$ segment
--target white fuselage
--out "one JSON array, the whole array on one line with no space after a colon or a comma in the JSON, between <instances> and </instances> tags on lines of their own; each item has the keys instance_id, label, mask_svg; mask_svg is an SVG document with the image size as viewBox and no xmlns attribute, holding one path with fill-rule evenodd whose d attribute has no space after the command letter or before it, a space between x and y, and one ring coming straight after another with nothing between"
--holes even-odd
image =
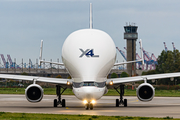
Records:
<instances>
[{"instance_id":1,"label":"white fuselage","mask_svg":"<svg viewBox=\"0 0 180 120\"><path fill-rule=\"evenodd\" d=\"M87 99L85 100L91 101L92 99L96 100L101 98L107 90L106 86L97 87L99 86L97 85L83 85L83 83L91 82L90 83L94 82L101 83L106 81L108 73L109 73L115 62L116 58L116 52L115 45L111 37L106 33L100 30L94 29L83 29L74 32L69 35L65 41L63 46L62 49L62 59L65 66L69 72L75 84L76 83L82 83L79 87L74 87L73 85L73 91L77 98L81 99L82 100Z\"/></svg>"}]
</instances>

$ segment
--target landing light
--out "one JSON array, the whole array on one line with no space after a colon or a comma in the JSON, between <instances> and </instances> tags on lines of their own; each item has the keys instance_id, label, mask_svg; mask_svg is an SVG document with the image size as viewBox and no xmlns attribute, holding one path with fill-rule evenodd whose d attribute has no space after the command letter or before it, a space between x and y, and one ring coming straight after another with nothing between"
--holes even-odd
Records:
<instances>
[{"instance_id":1,"label":"landing light","mask_svg":"<svg viewBox=\"0 0 180 120\"><path fill-rule=\"evenodd\" d=\"M88 103L87 100L84 100L83 103L86 104Z\"/></svg>"},{"instance_id":2,"label":"landing light","mask_svg":"<svg viewBox=\"0 0 180 120\"><path fill-rule=\"evenodd\" d=\"M92 100L91 103L94 104L97 102L94 100Z\"/></svg>"},{"instance_id":3,"label":"landing light","mask_svg":"<svg viewBox=\"0 0 180 120\"><path fill-rule=\"evenodd\" d=\"M67 81L67 85L70 85L70 83L71 82Z\"/></svg>"},{"instance_id":4,"label":"landing light","mask_svg":"<svg viewBox=\"0 0 180 120\"><path fill-rule=\"evenodd\" d=\"M113 85L113 81L110 81L110 85Z\"/></svg>"}]
</instances>

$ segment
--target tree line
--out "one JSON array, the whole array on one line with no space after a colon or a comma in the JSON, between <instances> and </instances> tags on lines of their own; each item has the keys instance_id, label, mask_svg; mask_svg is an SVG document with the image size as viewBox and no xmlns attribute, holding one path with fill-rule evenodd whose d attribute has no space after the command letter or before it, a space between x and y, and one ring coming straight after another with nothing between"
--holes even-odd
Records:
<instances>
[{"instance_id":1,"label":"tree line","mask_svg":"<svg viewBox=\"0 0 180 120\"><path fill-rule=\"evenodd\" d=\"M158 65L157 63L156 68L155 70L150 70L146 72L142 72L142 75L147 75L158 74L169 73L180 72L180 54L179 50L175 49L177 50L169 51L171 50L165 51L164 49L158 57L157 60ZM170 78L157 80L152 82L153 81L147 81L151 83L151 84L153 83L159 85L169 85L180 84L180 78L178 77L179 78L174 78L173 82L172 80L171 82ZM129 76L126 72L122 72L120 76L121 77L129 77ZM116 73L112 73L111 76L111 78L118 78L118 75Z\"/></svg>"},{"instance_id":2,"label":"tree line","mask_svg":"<svg viewBox=\"0 0 180 120\"><path fill-rule=\"evenodd\" d=\"M157 63L156 68L155 70L151 70L146 72L143 72L142 75L160 74L165 73L169 73L180 72L180 54L179 50L175 49L177 50L169 51L171 50L165 51L164 49L158 57L157 60L158 65ZM166 78L168 79L162 79L157 81L157 84L169 85L180 84L180 79L178 78L174 78L174 81L171 81L170 78Z\"/></svg>"}]
</instances>

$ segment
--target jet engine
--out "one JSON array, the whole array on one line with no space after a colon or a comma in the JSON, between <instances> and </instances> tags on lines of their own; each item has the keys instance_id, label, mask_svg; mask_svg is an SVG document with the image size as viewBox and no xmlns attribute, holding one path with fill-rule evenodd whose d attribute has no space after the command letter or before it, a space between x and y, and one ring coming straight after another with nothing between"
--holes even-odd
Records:
<instances>
[{"instance_id":1,"label":"jet engine","mask_svg":"<svg viewBox=\"0 0 180 120\"><path fill-rule=\"evenodd\" d=\"M137 92L137 96L139 100L146 102L147 101L151 101L153 98L155 94L155 92L154 88L151 84L147 83L143 83L139 85L136 91Z\"/></svg>"},{"instance_id":2,"label":"jet engine","mask_svg":"<svg viewBox=\"0 0 180 120\"><path fill-rule=\"evenodd\" d=\"M40 102L42 100L43 96L43 91L42 87L37 84L33 84L29 85L25 90L25 93L26 97L29 102L34 102L35 103L36 102Z\"/></svg>"}]
</instances>

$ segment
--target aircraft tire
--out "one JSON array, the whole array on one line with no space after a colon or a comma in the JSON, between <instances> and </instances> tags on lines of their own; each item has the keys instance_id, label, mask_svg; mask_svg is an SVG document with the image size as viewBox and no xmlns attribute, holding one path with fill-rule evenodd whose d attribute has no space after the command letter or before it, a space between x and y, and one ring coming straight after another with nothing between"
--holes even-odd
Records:
<instances>
[{"instance_id":1,"label":"aircraft tire","mask_svg":"<svg viewBox=\"0 0 180 120\"><path fill-rule=\"evenodd\" d=\"M119 99L116 99L116 107L119 107Z\"/></svg>"},{"instance_id":2,"label":"aircraft tire","mask_svg":"<svg viewBox=\"0 0 180 120\"><path fill-rule=\"evenodd\" d=\"M54 107L57 107L57 99L54 99Z\"/></svg>"},{"instance_id":3,"label":"aircraft tire","mask_svg":"<svg viewBox=\"0 0 180 120\"><path fill-rule=\"evenodd\" d=\"M124 99L124 107L127 107L127 99Z\"/></svg>"},{"instance_id":4,"label":"aircraft tire","mask_svg":"<svg viewBox=\"0 0 180 120\"><path fill-rule=\"evenodd\" d=\"M62 99L62 107L66 107L65 100L66 99Z\"/></svg>"},{"instance_id":5,"label":"aircraft tire","mask_svg":"<svg viewBox=\"0 0 180 120\"><path fill-rule=\"evenodd\" d=\"M88 110L89 109L89 105L88 102L85 106L85 109Z\"/></svg>"},{"instance_id":6,"label":"aircraft tire","mask_svg":"<svg viewBox=\"0 0 180 120\"><path fill-rule=\"evenodd\" d=\"M91 111L92 109L93 111L93 104L91 102L89 106Z\"/></svg>"}]
</instances>

